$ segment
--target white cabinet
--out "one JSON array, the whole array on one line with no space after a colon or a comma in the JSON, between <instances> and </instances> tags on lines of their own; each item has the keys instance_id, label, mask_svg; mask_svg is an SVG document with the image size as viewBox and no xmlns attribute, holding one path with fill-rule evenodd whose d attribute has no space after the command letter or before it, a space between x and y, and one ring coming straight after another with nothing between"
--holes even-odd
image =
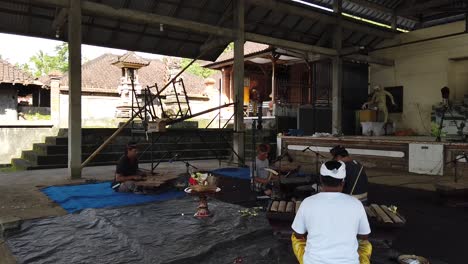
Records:
<instances>
[{"instance_id":1,"label":"white cabinet","mask_svg":"<svg viewBox=\"0 0 468 264\"><path fill-rule=\"evenodd\" d=\"M421 174L438 175L443 175L444 155L444 148L443 144L422 144L410 143L409 146L409 172Z\"/></svg>"}]
</instances>

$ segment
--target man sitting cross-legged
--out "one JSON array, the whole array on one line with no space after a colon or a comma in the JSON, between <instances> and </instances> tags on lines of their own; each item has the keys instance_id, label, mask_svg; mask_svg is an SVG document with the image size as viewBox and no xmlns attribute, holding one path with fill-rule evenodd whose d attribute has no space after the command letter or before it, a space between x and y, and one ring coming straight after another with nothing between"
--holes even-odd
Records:
<instances>
[{"instance_id":1,"label":"man sitting cross-legged","mask_svg":"<svg viewBox=\"0 0 468 264\"><path fill-rule=\"evenodd\" d=\"M372 251L372 247L368 240L368 236L371 232L364 207L360 201L349 195L342 193L343 185L343 181L346 175L345 165L342 161L329 161L322 165L320 171L320 177L322 188L321 192L305 199L301 204L293 223L292 228L294 232L291 237L292 241L293 250L300 263L309 264L366 264L370 263L370 256Z\"/></svg>"},{"instance_id":2,"label":"man sitting cross-legged","mask_svg":"<svg viewBox=\"0 0 468 264\"><path fill-rule=\"evenodd\" d=\"M125 153L119 160L117 164L115 177L111 187L116 191L121 192L132 192L139 193L140 191L134 181L140 181L144 179L145 173L139 170L138 163L138 156L137 145L134 143L130 143L126 145Z\"/></svg>"}]
</instances>

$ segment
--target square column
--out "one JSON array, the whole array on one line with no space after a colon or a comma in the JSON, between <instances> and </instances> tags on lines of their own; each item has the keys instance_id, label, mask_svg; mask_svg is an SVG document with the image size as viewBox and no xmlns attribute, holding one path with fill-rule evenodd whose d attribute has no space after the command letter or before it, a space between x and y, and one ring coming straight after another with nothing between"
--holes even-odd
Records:
<instances>
[{"instance_id":1,"label":"square column","mask_svg":"<svg viewBox=\"0 0 468 264\"><path fill-rule=\"evenodd\" d=\"M244 0L237 0L236 3L234 16L236 31L236 38L234 42L234 63L233 72L234 84L235 104L234 127L234 134L233 145L234 151L236 151L239 157L235 157L240 166L244 161L245 156L244 143L244 131L245 131L243 106L244 102L244 44L245 40L244 23Z\"/></svg>"},{"instance_id":2,"label":"square column","mask_svg":"<svg viewBox=\"0 0 468 264\"><path fill-rule=\"evenodd\" d=\"M71 179L76 179L81 178L81 157L82 153L81 146L81 127L82 123L81 116L81 41L82 43L81 34L82 33L81 26L81 0L70 0L70 6L68 20L68 33L69 55L69 105L68 128L68 171Z\"/></svg>"}]
</instances>

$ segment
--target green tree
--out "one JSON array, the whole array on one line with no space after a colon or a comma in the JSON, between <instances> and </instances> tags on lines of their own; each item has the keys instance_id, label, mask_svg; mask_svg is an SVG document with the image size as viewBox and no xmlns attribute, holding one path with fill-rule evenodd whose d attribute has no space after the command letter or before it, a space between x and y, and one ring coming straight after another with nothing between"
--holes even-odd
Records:
<instances>
[{"instance_id":1,"label":"green tree","mask_svg":"<svg viewBox=\"0 0 468 264\"><path fill-rule=\"evenodd\" d=\"M187 70L189 72L195 75L202 77L202 78L206 78L216 73L218 71L202 67L198 62L194 62ZM225 53L231 51L233 51L234 47L234 43L232 42L230 43L229 43L225 50L222 52ZM183 60L182 58L181 64L182 68L184 68L193 60L184 58Z\"/></svg>"},{"instance_id":2,"label":"green tree","mask_svg":"<svg viewBox=\"0 0 468 264\"><path fill-rule=\"evenodd\" d=\"M235 50L234 49L234 42L229 43L228 45L223 52L224 53L231 51Z\"/></svg>"},{"instance_id":3,"label":"green tree","mask_svg":"<svg viewBox=\"0 0 468 264\"><path fill-rule=\"evenodd\" d=\"M46 53L41 50L36 53L37 54L30 58L30 62L34 65L35 72L34 70L33 75L37 77L49 74L52 70L57 70L63 73L68 70L68 43L63 43L58 45L54 48L55 54L51 55Z\"/></svg>"},{"instance_id":4,"label":"green tree","mask_svg":"<svg viewBox=\"0 0 468 264\"><path fill-rule=\"evenodd\" d=\"M16 67L19 69L20 69L24 72L26 72L32 75L33 75L32 71L29 64L25 63L22 64L16 63L15 66Z\"/></svg>"},{"instance_id":5,"label":"green tree","mask_svg":"<svg viewBox=\"0 0 468 264\"><path fill-rule=\"evenodd\" d=\"M198 62L194 62L187 70L189 72L195 75L199 76L203 78L206 78L216 73L218 71L202 67ZM181 64L182 68L184 68L193 60L191 59L187 59L185 58L181 60Z\"/></svg>"},{"instance_id":6,"label":"green tree","mask_svg":"<svg viewBox=\"0 0 468 264\"><path fill-rule=\"evenodd\" d=\"M63 73L67 71L68 71L68 53L69 55L68 48L68 43L65 43L65 42L61 44L56 46L55 49L56 54L58 54L53 58L55 58L56 64L59 70Z\"/></svg>"}]
</instances>

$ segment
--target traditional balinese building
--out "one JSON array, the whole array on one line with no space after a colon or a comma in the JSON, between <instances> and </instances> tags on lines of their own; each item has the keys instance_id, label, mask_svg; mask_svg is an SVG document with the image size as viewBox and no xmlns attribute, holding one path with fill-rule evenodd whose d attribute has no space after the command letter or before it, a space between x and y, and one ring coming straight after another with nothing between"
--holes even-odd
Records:
<instances>
[{"instance_id":1,"label":"traditional balinese building","mask_svg":"<svg viewBox=\"0 0 468 264\"><path fill-rule=\"evenodd\" d=\"M83 64L82 69L82 118L83 126L113 127L124 118L129 118L132 100L131 81L133 77L135 93L138 95L149 86L157 85L161 89L169 80L167 66L164 61L157 59L145 59L132 52L128 52L121 56L110 54L104 54ZM61 127L68 127L68 74L61 76L50 76L46 84L51 88L52 96L52 120ZM192 107L206 109L206 102L210 100L205 94L205 86L204 79L188 72L184 72L181 76L184 82ZM168 92L174 88L168 87Z\"/></svg>"},{"instance_id":2,"label":"traditional balinese building","mask_svg":"<svg viewBox=\"0 0 468 264\"><path fill-rule=\"evenodd\" d=\"M245 73L244 86L244 106L246 110L245 120L256 119L252 115L253 110L250 96L254 89L263 105L263 118L268 126L282 132L287 129L299 128L307 134L312 134L316 132L332 132L332 63L331 58L325 56L307 57L303 54L285 49L247 41L244 46ZM342 125L344 134L355 134L359 127L356 123L355 112L368 99L368 63L348 59L343 61L343 114ZM205 64L205 67L222 71L223 92L230 100L234 100L233 73L234 53L230 51L223 54L214 62Z\"/></svg>"},{"instance_id":3,"label":"traditional balinese building","mask_svg":"<svg viewBox=\"0 0 468 264\"><path fill-rule=\"evenodd\" d=\"M150 64L150 62L141 58L131 51L119 57L116 61L111 64L121 69L121 73L120 83L117 89L121 99L121 105L117 106L117 108L115 116L127 118L131 116L131 110L133 106L136 102L138 97L141 93L143 88L139 81L138 70Z\"/></svg>"},{"instance_id":4,"label":"traditional balinese building","mask_svg":"<svg viewBox=\"0 0 468 264\"><path fill-rule=\"evenodd\" d=\"M43 87L42 83L35 78L30 74L20 69L4 60L0 59L0 122L4 123L6 122L11 123L19 119L24 119L22 113L32 114L39 113L46 115L50 113L50 90Z\"/></svg>"}]
</instances>

